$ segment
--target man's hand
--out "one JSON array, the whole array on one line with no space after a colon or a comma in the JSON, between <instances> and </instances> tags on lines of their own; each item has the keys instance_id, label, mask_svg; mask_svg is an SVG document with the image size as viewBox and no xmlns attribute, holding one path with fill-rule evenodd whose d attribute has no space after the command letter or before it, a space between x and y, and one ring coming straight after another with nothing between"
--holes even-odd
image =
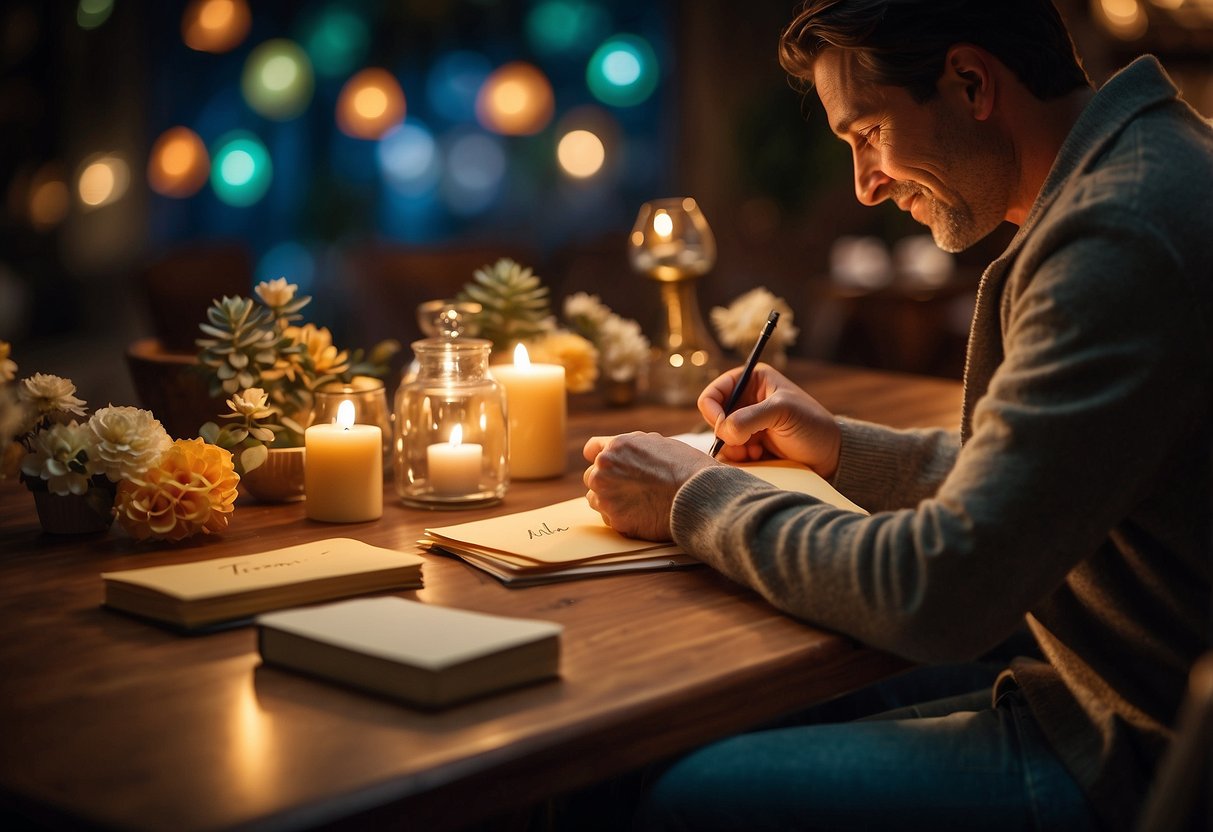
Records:
<instances>
[{"instance_id":1,"label":"man's hand","mask_svg":"<svg viewBox=\"0 0 1213 832\"><path fill-rule=\"evenodd\" d=\"M735 462L760 459L766 451L777 457L806 464L827 480L837 471L841 441L841 432L832 414L793 382L765 363L758 363L733 412L726 417L723 408L742 372L741 368L730 370L713 381L699 396L698 407L703 417L725 443L720 456Z\"/></svg>"},{"instance_id":2,"label":"man's hand","mask_svg":"<svg viewBox=\"0 0 1213 832\"><path fill-rule=\"evenodd\" d=\"M584 445L583 456L590 464L583 476L590 506L600 513L607 524L626 536L657 541L671 540L670 521L673 499L678 490L693 474L707 466L719 464L703 453L682 442L653 433L634 432L612 437L593 437Z\"/></svg>"}]
</instances>

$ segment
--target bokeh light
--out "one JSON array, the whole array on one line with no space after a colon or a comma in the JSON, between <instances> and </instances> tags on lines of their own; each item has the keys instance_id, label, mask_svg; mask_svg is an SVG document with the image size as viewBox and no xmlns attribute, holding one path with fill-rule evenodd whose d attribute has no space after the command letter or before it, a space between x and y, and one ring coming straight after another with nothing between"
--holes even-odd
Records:
<instances>
[{"instance_id":1,"label":"bokeh light","mask_svg":"<svg viewBox=\"0 0 1213 832\"><path fill-rule=\"evenodd\" d=\"M70 203L69 190L61 167L55 163L47 163L38 169L30 182L28 210L31 224L36 230L47 231L57 226L66 218Z\"/></svg>"},{"instance_id":2,"label":"bokeh light","mask_svg":"<svg viewBox=\"0 0 1213 832\"><path fill-rule=\"evenodd\" d=\"M475 120L477 94L492 71L488 58L479 53L466 50L456 50L445 53L437 58L429 72L426 83L426 96L430 108L441 117L456 123Z\"/></svg>"},{"instance_id":3,"label":"bokeh light","mask_svg":"<svg viewBox=\"0 0 1213 832\"><path fill-rule=\"evenodd\" d=\"M532 64L520 61L503 65L489 75L478 94L476 108L478 122L487 129L505 135L529 135L539 132L550 122L554 109L554 96L551 85L544 73Z\"/></svg>"},{"instance_id":4,"label":"bokeh light","mask_svg":"<svg viewBox=\"0 0 1213 832\"><path fill-rule=\"evenodd\" d=\"M222 53L232 50L241 43L248 34L251 24L251 14L246 0L191 0L182 17L182 38L186 45L195 50L213 53Z\"/></svg>"},{"instance_id":5,"label":"bokeh light","mask_svg":"<svg viewBox=\"0 0 1213 832\"><path fill-rule=\"evenodd\" d=\"M283 121L294 118L305 110L311 98L313 87L313 75L310 61L304 51L293 41L279 38L267 41L254 48L245 62L241 85L244 98L252 109L267 118Z\"/></svg>"},{"instance_id":6,"label":"bokeh light","mask_svg":"<svg viewBox=\"0 0 1213 832\"><path fill-rule=\"evenodd\" d=\"M157 193L169 197L182 198L194 195L205 185L210 173L210 161L205 145L199 136L187 127L177 126L165 131L155 142L150 153L147 173L149 186Z\"/></svg>"},{"instance_id":7,"label":"bokeh light","mask_svg":"<svg viewBox=\"0 0 1213 832\"><path fill-rule=\"evenodd\" d=\"M1132 40L1142 37L1148 28L1148 16L1138 0L1094 0L1098 8L1098 15L1110 33L1123 40Z\"/></svg>"},{"instance_id":8,"label":"bokeh light","mask_svg":"<svg viewBox=\"0 0 1213 832\"><path fill-rule=\"evenodd\" d=\"M467 132L450 137L445 143L445 164L440 189L443 202L453 214L466 217L481 213L492 205L499 192L506 173L507 163L505 151L499 140L492 136L476 132Z\"/></svg>"},{"instance_id":9,"label":"bokeh light","mask_svg":"<svg viewBox=\"0 0 1213 832\"><path fill-rule=\"evenodd\" d=\"M80 27L87 30L96 28L103 24L111 16L113 9L113 0L79 0L77 8L77 22Z\"/></svg>"},{"instance_id":10,"label":"bokeh light","mask_svg":"<svg viewBox=\"0 0 1213 832\"><path fill-rule=\"evenodd\" d=\"M252 205L259 201L269 188L273 175L271 159L265 146L257 137L244 131L235 131L224 136L216 143L211 168L211 184L218 198L229 205L240 207Z\"/></svg>"},{"instance_id":11,"label":"bokeh light","mask_svg":"<svg viewBox=\"0 0 1213 832\"><path fill-rule=\"evenodd\" d=\"M263 282L283 277L298 287L297 293L301 295L312 293L314 289L316 270L315 258L305 246L293 239L273 246L260 257L255 268L255 283Z\"/></svg>"},{"instance_id":12,"label":"bokeh light","mask_svg":"<svg viewBox=\"0 0 1213 832\"><path fill-rule=\"evenodd\" d=\"M583 179L593 176L602 169L605 159L605 148L601 139L595 134L587 130L579 130L568 131L560 139L557 146L557 158L561 168L570 176L577 179Z\"/></svg>"},{"instance_id":13,"label":"bokeh light","mask_svg":"<svg viewBox=\"0 0 1213 832\"><path fill-rule=\"evenodd\" d=\"M301 43L312 62L315 73L320 77L335 78L349 74L365 58L370 38L370 30L367 21L356 13L335 3L331 3L313 14L302 27Z\"/></svg>"},{"instance_id":14,"label":"bokeh light","mask_svg":"<svg viewBox=\"0 0 1213 832\"><path fill-rule=\"evenodd\" d=\"M655 54L648 42L638 36L621 34L606 40L592 55L587 66L586 75L587 84L594 97L605 104L622 107L640 104L651 96L657 86L659 73Z\"/></svg>"},{"instance_id":15,"label":"bokeh light","mask_svg":"<svg viewBox=\"0 0 1213 832\"><path fill-rule=\"evenodd\" d=\"M425 125L415 119L408 119L400 126L392 129L381 139L377 148L377 158L383 178L398 192L408 195L419 195L433 189L439 180L442 171L436 142L432 133Z\"/></svg>"},{"instance_id":16,"label":"bokeh light","mask_svg":"<svg viewBox=\"0 0 1213 832\"><path fill-rule=\"evenodd\" d=\"M386 70L379 68L369 68L361 71L349 79L341 90L336 107L336 118L339 129L351 137L365 139L378 139L389 129L401 123L405 114L406 104L404 94L397 80Z\"/></svg>"},{"instance_id":17,"label":"bokeh light","mask_svg":"<svg viewBox=\"0 0 1213 832\"><path fill-rule=\"evenodd\" d=\"M96 209L115 202L126 193L130 180L129 164L120 156L112 153L93 154L81 164L77 180L77 193L86 210Z\"/></svg>"},{"instance_id":18,"label":"bokeh light","mask_svg":"<svg viewBox=\"0 0 1213 832\"><path fill-rule=\"evenodd\" d=\"M579 51L588 52L591 46L599 40L609 25L609 15L599 4L585 0L544 0L534 5L525 19L525 28L528 40L534 50L540 55L555 55L575 53Z\"/></svg>"}]
</instances>

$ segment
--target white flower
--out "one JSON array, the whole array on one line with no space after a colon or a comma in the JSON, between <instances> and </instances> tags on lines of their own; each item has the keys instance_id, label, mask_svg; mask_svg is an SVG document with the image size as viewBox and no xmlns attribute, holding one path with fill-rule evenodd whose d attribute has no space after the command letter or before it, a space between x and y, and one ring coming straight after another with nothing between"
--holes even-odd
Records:
<instances>
[{"instance_id":1,"label":"white flower","mask_svg":"<svg viewBox=\"0 0 1213 832\"><path fill-rule=\"evenodd\" d=\"M32 408L39 418L58 411L85 416L84 401L75 397L76 386L69 380L49 374L38 373L24 379L18 389L18 398Z\"/></svg>"},{"instance_id":2,"label":"white flower","mask_svg":"<svg viewBox=\"0 0 1213 832\"><path fill-rule=\"evenodd\" d=\"M595 332L612 313L608 307L601 303L599 296L578 292L565 299L563 311L565 318L574 322L581 329Z\"/></svg>"},{"instance_id":3,"label":"white flower","mask_svg":"<svg viewBox=\"0 0 1213 832\"><path fill-rule=\"evenodd\" d=\"M799 332L793 324L793 312L783 299L777 297L764 287L758 287L738 297L727 307L714 307L709 314L722 345L732 349L749 349L758 338L772 310L780 313L779 323L771 336L771 345L782 351L793 344Z\"/></svg>"},{"instance_id":4,"label":"white flower","mask_svg":"<svg viewBox=\"0 0 1213 832\"><path fill-rule=\"evenodd\" d=\"M606 375L615 381L627 381L636 377L647 362L649 357L650 345L636 321L611 314L603 322L599 328L597 342L600 354L600 360Z\"/></svg>"},{"instance_id":5,"label":"white flower","mask_svg":"<svg viewBox=\"0 0 1213 832\"><path fill-rule=\"evenodd\" d=\"M138 477L155 464L172 442L164 428L150 411L127 406L110 406L96 411L87 424L92 437L87 468L89 474L103 474L113 482Z\"/></svg>"},{"instance_id":6,"label":"white flower","mask_svg":"<svg viewBox=\"0 0 1213 832\"><path fill-rule=\"evenodd\" d=\"M283 276L274 280L262 282L255 287L255 292L264 304L272 309L279 309L292 301L298 288L296 284L289 284Z\"/></svg>"},{"instance_id":7,"label":"white flower","mask_svg":"<svg viewBox=\"0 0 1213 832\"><path fill-rule=\"evenodd\" d=\"M271 417L274 413L269 404L268 395L262 388L251 387L241 392L235 393L226 403L233 412L229 414L224 414L225 418L235 417L236 415L255 418L259 420Z\"/></svg>"},{"instance_id":8,"label":"white flower","mask_svg":"<svg viewBox=\"0 0 1213 832\"><path fill-rule=\"evenodd\" d=\"M85 493L89 486L89 476L86 465L91 443L92 435L87 425L81 425L74 420L67 424L55 424L34 434L31 440L31 451L22 461L22 472L29 477L38 477L47 482L48 488L53 494L66 495L70 493L80 495Z\"/></svg>"}]
</instances>

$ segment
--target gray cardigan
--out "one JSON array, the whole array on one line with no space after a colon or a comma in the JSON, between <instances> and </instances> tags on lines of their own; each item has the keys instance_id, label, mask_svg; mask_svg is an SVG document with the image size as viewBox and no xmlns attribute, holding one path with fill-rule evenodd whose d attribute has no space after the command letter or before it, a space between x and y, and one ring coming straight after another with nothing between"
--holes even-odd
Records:
<instances>
[{"instance_id":1,"label":"gray cardigan","mask_svg":"<svg viewBox=\"0 0 1213 832\"><path fill-rule=\"evenodd\" d=\"M845 418L837 488L874 514L850 515L798 494L778 491L733 468L714 465L688 480L675 499L671 531L679 545L790 613L915 660L929 662L971 657L998 643L1026 619L1048 663L1019 661L1011 670L1048 740L1084 788L1101 821L1114 828L1131 824L1169 733L1193 660L1210 646L1210 446L1213 379L1213 130L1183 102L1157 61L1143 57L1108 82L1091 100L1065 142L1024 225L982 278L969 341L961 434L930 430L898 431Z\"/></svg>"}]
</instances>

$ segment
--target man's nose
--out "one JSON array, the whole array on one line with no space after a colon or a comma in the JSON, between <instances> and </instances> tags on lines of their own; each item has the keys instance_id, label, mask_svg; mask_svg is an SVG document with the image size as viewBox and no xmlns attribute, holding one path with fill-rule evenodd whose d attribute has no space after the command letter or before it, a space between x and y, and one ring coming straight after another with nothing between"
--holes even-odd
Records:
<instances>
[{"instance_id":1,"label":"man's nose","mask_svg":"<svg viewBox=\"0 0 1213 832\"><path fill-rule=\"evenodd\" d=\"M854 156L855 188L857 198L860 203L869 206L875 206L887 198L888 186L893 180L884 173L880 167L878 154L869 149L856 149Z\"/></svg>"}]
</instances>

